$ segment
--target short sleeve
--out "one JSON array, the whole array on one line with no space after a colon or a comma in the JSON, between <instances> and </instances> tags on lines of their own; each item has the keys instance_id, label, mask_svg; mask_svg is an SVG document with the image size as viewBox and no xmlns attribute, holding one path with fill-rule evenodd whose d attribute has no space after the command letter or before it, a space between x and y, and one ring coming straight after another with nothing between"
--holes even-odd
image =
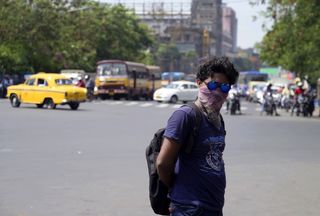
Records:
<instances>
[{"instance_id":1,"label":"short sleeve","mask_svg":"<svg viewBox=\"0 0 320 216\"><path fill-rule=\"evenodd\" d=\"M167 123L166 129L164 135L166 137L174 140L178 143L184 145L188 139L190 134L192 130L192 126L194 125L194 116L193 118L194 113L192 113L192 108L186 107L187 108L182 107L174 112L169 119Z\"/></svg>"}]
</instances>

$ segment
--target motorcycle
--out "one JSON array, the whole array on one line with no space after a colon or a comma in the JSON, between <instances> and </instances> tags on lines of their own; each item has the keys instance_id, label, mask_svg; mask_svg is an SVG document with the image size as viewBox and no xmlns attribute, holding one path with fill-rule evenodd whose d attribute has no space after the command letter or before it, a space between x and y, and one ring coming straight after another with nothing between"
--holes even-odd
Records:
<instances>
[{"instance_id":1,"label":"motorcycle","mask_svg":"<svg viewBox=\"0 0 320 216\"><path fill-rule=\"evenodd\" d=\"M273 96L269 93L267 93L264 98L263 111L265 111L267 115L271 115L271 116L273 115L276 108L276 106Z\"/></svg>"},{"instance_id":2,"label":"motorcycle","mask_svg":"<svg viewBox=\"0 0 320 216\"><path fill-rule=\"evenodd\" d=\"M294 105L292 109L291 116L292 116L294 112L297 115L295 116L300 116L300 114L305 117L312 116L314 109L314 98L310 95L299 95L297 99L296 98L296 102Z\"/></svg>"},{"instance_id":3,"label":"motorcycle","mask_svg":"<svg viewBox=\"0 0 320 216\"><path fill-rule=\"evenodd\" d=\"M94 100L95 98L94 92L93 89L89 88L87 88L87 101L90 102Z\"/></svg>"},{"instance_id":4,"label":"motorcycle","mask_svg":"<svg viewBox=\"0 0 320 216\"><path fill-rule=\"evenodd\" d=\"M236 93L231 93L230 96L230 113L231 115L235 115L237 110L238 111L240 112L238 113L241 113L240 106L240 98L238 94Z\"/></svg>"},{"instance_id":5,"label":"motorcycle","mask_svg":"<svg viewBox=\"0 0 320 216\"><path fill-rule=\"evenodd\" d=\"M292 96L284 96L283 98L282 96L281 103L281 108L285 109L287 113L288 112L289 112L294 104L294 100L293 100Z\"/></svg>"}]
</instances>

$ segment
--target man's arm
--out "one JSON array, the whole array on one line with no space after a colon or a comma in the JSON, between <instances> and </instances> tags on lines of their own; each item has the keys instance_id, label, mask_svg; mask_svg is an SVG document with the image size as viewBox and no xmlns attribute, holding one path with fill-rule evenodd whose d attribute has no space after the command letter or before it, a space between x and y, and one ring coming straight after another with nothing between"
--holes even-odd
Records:
<instances>
[{"instance_id":1,"label":"man's arm","mask_svg":"<svg viewBox=\"0 0 320 216\"><path fill-rule=\"evenodd\" d=\"M171 187L173 183L174 173L175 164L178 156L181 145L173 140L165 137L159 154L156 162L158 174L160 179L164 184L170 188Z\"/></svg>"}]
</instances>

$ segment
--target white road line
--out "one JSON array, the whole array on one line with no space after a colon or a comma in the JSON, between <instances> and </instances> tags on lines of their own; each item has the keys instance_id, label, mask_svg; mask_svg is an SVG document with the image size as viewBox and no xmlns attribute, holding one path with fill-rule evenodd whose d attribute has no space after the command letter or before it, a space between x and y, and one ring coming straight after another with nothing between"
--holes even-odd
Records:
<instances>
[{"instance_id":1,"label":"white road line","mask_svg":"<svg viewBox=\"0 0 320 216\"><path fill-rule=\"evenodd\" d=\"M159 104L161 105L156 105L157 108L164 108L169 106L169 104Z\"/></svg>"},{"instance_id":2,"label":"white road line","mask_svg":"<svg viewBox=\"0 0 320 216\"><path fill-rule=\"evenodd\" d=\"M137 102L128 102L130 103L126 103L125 106L130 106L137 105L139 103Z\"/></svg>"},{"instance_id":3,"label":"white road line","mask_svg":"<svg viewBox=\"0 0 320 216\"><path fill-rule=\"evenodd\" d=\"M119 105L125 103L121 101L118 101L110 103L110 105Z\"/></svg>"},{"instance_id":4,"label":"white road line","mask_svg":"<svg viewBox=\"0 0 320 216\"><path fill-rule=\"evenodd\" d=\"M148 107L153 105L153 103L143 103L145 104L141 104L140 107Z\"/></svg>"},{"instance_id":5,"label":"white road line","mask_svg":"<svg viewBox=\"0 0 320 216\"><path fill-rule=\"evenodd\" d=\"M258 107L254 110L258 111L261 111L261 107Z\"/></svg>"},{"instance_id":6,"label":"white road line","mask_svg":"<svg viewBox=\"0 0 320 216\"><path fill-rule=\"evenodd\" d=\"M183 105L177 104L175 105L173 105L172 108L175 109L179 108Z\"/></svg>"},{"instance_id":7,"label":"white road line","mask_svg":"<svg viewBox=\"0 0 320 216\"><path fill-rule=\"evenodd\" d=\"M248 110L248 107L241 107L241 110Z\"/></svg>"},{"instance_id":8,"label":"white road line","mask_svg":"<svg viewBox=\"0 0 320 216\"><path fill-rule=\"evenodd\" d=\"M90 103L97 104L106 104L108 103L104 103L100 101L95 101Z\"/></svg>"}]
</instances>

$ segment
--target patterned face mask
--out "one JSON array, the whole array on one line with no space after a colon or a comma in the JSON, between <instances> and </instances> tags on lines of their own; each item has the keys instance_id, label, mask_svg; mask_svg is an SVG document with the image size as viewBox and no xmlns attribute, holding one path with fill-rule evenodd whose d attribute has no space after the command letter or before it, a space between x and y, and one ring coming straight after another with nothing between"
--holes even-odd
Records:
<instances>
[{"instance_id":1,"label":"patterned face mask","mask_svg":"<svg viewBox=\"0 0 320 216\"><path fill-rule=\"evenodd\" d=\"M199 90L198 97L201 103L206 109L208 113L211 112L219 113L222 106L226 99L228 95L227 93L224 93L219 90L213 90L211 91L204 85L199 88Z\"/></svg>"},{"instance_id":2,"label":"patterned face mask","mask_svg":"<svg viewBox=\"0 0 320 216\"><path fill-rule=\"evenodd\" d=\"M221 124L220 122L220 118L219 114L223 104L225 101L228 95L228 93L224 93L219 90L214 90L210 91L207 87L208 86L202 85L199 89L198 97L201 104L205 109L208 116L208 120L212 123L218 128L220 128Z\"/></svg>"}]
</instances>

